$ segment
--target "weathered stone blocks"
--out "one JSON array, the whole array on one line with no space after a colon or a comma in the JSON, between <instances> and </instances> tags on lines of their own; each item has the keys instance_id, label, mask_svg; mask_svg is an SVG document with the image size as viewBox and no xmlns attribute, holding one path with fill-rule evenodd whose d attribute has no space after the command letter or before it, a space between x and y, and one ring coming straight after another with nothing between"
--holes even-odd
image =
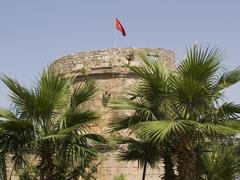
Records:
<instances>
[{"instance_id":1,"label":"weathered stone blocks","mask_svg":"<svg viewBox=\"0 0 240 180\"><path fill-rule=\"evenodd\" d=\"M110 98L115 98L122 95L134 83L136 79L133 73L130 73L126 65L138 66L142 65L139 59L139 54L144 54L149 58L153 60L159 59L163 61L168 65L170 69L174 69L175 65L175 54L169 50L158 48L116 48L114 49L109 49L94 51L81 52L63 57L55 61L50 68L68 77L76 77L76 85L82 82L87 78L95 79L99 87L98 93L94 99L88 102L88 106L100 112L101 118L94 124L92 126L96 132L107 135L108 128L107 124L114 119L118 115L119 111L111 111L107 106L106 102L103 99L107 92L111 94ZM116 159L117 151L111 149L106 151L101 159L101 164L99 167L97 176L99 180L114 180L114 176L124 174L128 180L134 179L141 179L142 170L138 168L137 162L132 163L120 162ZM152 180L159 179L159 175L163 174L163 169L161 166L154 169L148 168L146 179Z\"/></svg>"}]
</instances>

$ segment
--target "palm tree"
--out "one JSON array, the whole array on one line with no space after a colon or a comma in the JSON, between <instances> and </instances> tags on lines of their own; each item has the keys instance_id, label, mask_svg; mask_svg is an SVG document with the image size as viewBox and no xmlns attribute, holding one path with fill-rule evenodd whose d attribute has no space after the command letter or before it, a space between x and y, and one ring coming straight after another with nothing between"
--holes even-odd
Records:
<instances>
[{"instance_id":1,"label":"palm tree","mask_svg":"<svg viewBox=\"0 0 240 180\"><path fill-rule=\"evenodd\" d=\"M233 121L239 118L240 106L233 103L228 103L224 101L223 93L225 89L240 81L240 69L238 68L232 71L225 71L221 68L220 63L223 58L222 53L217 49L204 48L200 46L195 45L188 50L186 58L182 61L175 71L170 74L167 95L168 109L168 117L164 120L138 123L138 124L131 128L137 136L151 141L157 143L174 140L174 142L177 152L178 175L180 180L189 180L196 179L195 175L196 169L196 163L197 159L194 150L194 144L201 141L224 138L227 137L232 136L239 132L239 124Z\"/></svg>"},{"instance_id":2,"label":"palm tree","mask_svg":"<svg viewBox=\"0 0 240 180\"><path fill-rule=\"evenodd\" d=\"M110 125L112 132L120 131L124 129L129 129L132 125L147 121L154 121L168 119L168 99L167 95L168 91L170 73L169 69L163 61L149 61L144 55L140 55L142 62L142 66L138 67L133 67L129 66L129 69L136 74L138 80L134 86L130 90L126 97L120 98L111 102L111 107L114 109L130 110L133 114L125 114L121 117L112 121ZM174 148L169 140L157 145L161 148L161 156L163 159L165 172L164 179L168 180L172 180L176 178L176 176L173 169L174 165L172 156L174 152Z\"/></svg>"},{"instance_id":3,"label":"palm tree","mask_svg":"<svg viewBox=\"0 0 240 180\"><path fill-rule=\"evenodd\" d=\"M6 157L8 157L8 153L12 154L13 156L12 157L13 165L11 174L9 176L11 177L13 170L18 168L22 168L25 163L26 165L26 161L24 157L25 153L25 152L29 151L30 142L33 140L33 126L27 121L23 119L20 122L14 113L6 109L0 109L0 115L1 119L0 128L0 144L1 152L3 157L2 162L4 166L3 167L2 171L5 177L5 179L7 178L6 165L6 159L10 159Z\"/></svg>"},{"instance_id":4,"label":"palm tree","mask_svg":"<svg viewBox=\"0 0 240 180\"><path fill-rule=\"evenodd\" d=\"M127 151L124 151L119 154L119 158L120 160L129 161L138 161L139 166L144 168L143 169L142 180L145 180L146 173L146 169L149 164L153 169L157 163L160 159L160 151L159 147L155 145L150 142L139 140L138 140L131 138L125 138L117 141L119 141L119 144L126 144L129 146L128 147Z\"/></svg>"},{"instance_id":5,"label":"palm tree","mask_svg":"<svg viewBox=\"0 0 240 180\"><path fill-rule=\"evenodd\" d=\"M211 145L210 150L202 153L197 153L198 162L197 163L199 168L197 170L197 179L202 180L231 180L240 175L240 162L238 149L236 149L240 147L235 145L231 145L227 143L228 144L217 144Z\"/></svg>"},{"instance_id":6,"label":"palm tree","mask_svg":"<svg viewBox=\"0 0 240 180\"><path fill-rule=\"evenodd\" d=\"M54 170L57 168L54 162L57 160L68 165L74 166L74 161L80 161L84 164L84 158L86 154L96 155L96 151L93 146L94 141L104 142L106 140L103 137L90 132L88 124L97 119L98 115L93 111L85 108L84 103L93 97L97 89L94 81L89 80L73 89L70 88L74 80L67 80L62 76L47 69L37 81L33 89L29 89L21 85L16 81L6 76L2 76L2 80L11 92L10 97L14 106L14 110L1 109L0 114L1 121L0 128L0 142L1 152L13 153L14 168L22 166L27 162L25 156L30 153L34 154L39 158L39 162L37 166L40 170L40 179L51 179L54 175Z\"/></svg>"}]
</instances>

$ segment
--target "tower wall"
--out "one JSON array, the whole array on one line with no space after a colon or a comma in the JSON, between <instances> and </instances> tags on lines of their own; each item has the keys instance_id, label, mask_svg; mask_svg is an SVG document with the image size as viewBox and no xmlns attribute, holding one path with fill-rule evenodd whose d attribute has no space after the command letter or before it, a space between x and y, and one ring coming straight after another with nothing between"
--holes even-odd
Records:
<instances>
[{"instance_id":1,"label":"tower wall","mask_svg":"<svg viewBox=\"0 0 240 180\"><path fill-rule=\"evenodd\" d=\"M99 85L99 90L93 100L87 103L89 107L100 112L101 117L92 127L95 131L101 134L107 135L108 128L107 124L111 121L115 119L119 112L120 111L112 111L107 105L108 98L115 98L122 95L136 80L135 75L129 71L126 65L140 66L141 62L139 58L139 54L144 54L152 60L159 59L165 62L170 69L175 68L175 55L172 51L159 48L126 48L122 49L118 48L119 49L109 49L103 50L82 52L60 58L51 65L51 68L67 77L75 77L76 81L75 82L76 85L84 81L88 78L95 79L97 84ZM128 180L141 179L142 171L138 169L138 165L137 162L121 162L116 159L117 152L122 148L112 149L102 147L104 152L101 158L101 163L99 167L97 176L99 180L114 180L114 177L119 175L124 174ZM148 168L146 179L150 179L152 180L159 179L159 175L163 174L163 168L160 166L153 169Z\"/></svg>"}]
</instances>

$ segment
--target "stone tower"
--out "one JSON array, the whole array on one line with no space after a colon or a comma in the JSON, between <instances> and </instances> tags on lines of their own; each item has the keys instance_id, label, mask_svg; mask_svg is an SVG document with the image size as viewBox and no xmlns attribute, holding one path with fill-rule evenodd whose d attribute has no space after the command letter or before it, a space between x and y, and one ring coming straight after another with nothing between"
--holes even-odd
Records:
<instances>
[{"instance_id":1,"label":"stone tower","mask_svg":"<svg viewBox=\"0 0 240 180\"><path fill-rule=\"evenodd\" d=\"M149 58L153 60L159 59L166 62L171 69L175 67L175 55L172 51L159 48L122 48L124 49L117 48L113 49L107 49L103 50L82 52L60 58L51 65L51 68L68 77L76 77L76 84L83 82L88 77L96 80L96 82L99 86L99 91L93 100L89 102L89 106L101 113L101 117L93 127L96 132L106 135L108 129L107 124L116 116L116 112L110 111L107 105L109 98L114 98L123 94L136 79L133 73L130 73L126 65L140 66L141 64L138 56L140 53L144 54ZM103 148L105 152L102 158L100 166L98 168L97 178L100 180L114 180L115 177L123 173L127 179L132 180L141 179L142 171L138 167L137 162L132 163L120 162L116 159L117 149ZM150 180L160 179L159 175L163 174L163 170L161 166L154 169L148 168L146 179L152 179Z\"/></svg>"}]
</instances>

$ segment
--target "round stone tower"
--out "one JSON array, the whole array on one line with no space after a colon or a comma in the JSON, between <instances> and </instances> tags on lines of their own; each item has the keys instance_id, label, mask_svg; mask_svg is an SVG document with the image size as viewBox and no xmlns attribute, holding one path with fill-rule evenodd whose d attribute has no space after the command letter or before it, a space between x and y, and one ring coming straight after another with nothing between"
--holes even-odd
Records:
<instances>
[{"instance_id":1,"label":"round stone tower","mask_svg":"<svg viewBox=\"0 0 240 180\"><path fill-rule=\"evenodd\" d=\"M139 59L139 54L143 54L151 60L156 60L158 59L164 61L172 70L175 66L175 55L173 51L157 48L116 48L114 49L108 49L102 50L81 52L63 57L55 61L51 66L51 68L67 77L75 77L75 85L84 81L88 78L94 79L99 86L99 90L94 99L90 102L88 102L89 107L94 109L100 112L101 117L93 127L95 131L101 134L107 135L108 128L107 124L115 118L118 112L109 110L108 104L109 98L115 98L122 95L136 79L135 75L129 71L126 65L138 66L142 65ZM137 179L141 179L142 171L138 169L138 165L137 162L131 163L121 162L116 159L117 149L103 148L104 154L101 160L101 164L98 167L97 179L102 180L114 180L114 177L124 174L127 180ZM163 172L162 167L157 167L153 169L148 168L146 179L157 180Z\"/></svg>"}]
</instances>

